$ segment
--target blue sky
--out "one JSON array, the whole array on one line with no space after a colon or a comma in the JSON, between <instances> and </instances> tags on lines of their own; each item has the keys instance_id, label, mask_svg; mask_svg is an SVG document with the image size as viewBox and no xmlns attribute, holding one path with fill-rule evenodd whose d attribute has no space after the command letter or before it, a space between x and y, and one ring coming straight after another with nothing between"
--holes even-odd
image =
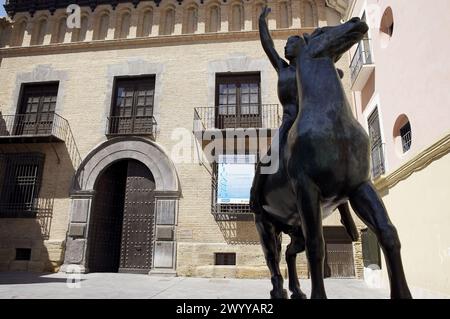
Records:
<instances>
[{"instance_id":1,"label":"blue sky","mask_svg":"<svg viewBox=\"0 0 450 319\"><path fill-rule=\"evenodd\" d=\"M4 10L3 5L5 2L5 0L0 0L0 17L2 17L6 15L5 11Z\"/></svg>"}]
</instances>

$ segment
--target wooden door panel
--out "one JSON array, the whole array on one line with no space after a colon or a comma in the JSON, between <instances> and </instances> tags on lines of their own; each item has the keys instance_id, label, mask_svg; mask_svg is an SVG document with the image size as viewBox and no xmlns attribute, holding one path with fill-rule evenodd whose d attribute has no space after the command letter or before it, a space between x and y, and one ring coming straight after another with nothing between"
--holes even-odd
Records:
<instances>
[{"instance_id":1,"label":"wooden door panel","mask_svg":"<svg viewBox=\"0 0 450 319\"><path fill-rule=\"evenodd\" d=\"M351 278L355 277L354 261L353 256L353 247L351 243L327 243L326 262L326 267L327 277L338 278Z\"/></svg>"},{"instance_id":2,"label":"wooden door panel","mask_svg":"<svg viewBox=\"0 0 450 319\"><path fill-rule=\"evenodd\" d=\"M150 270L152 263L153 241L154 213L154 196L155 182L148 169L145 165L136 161L129 161L128 166L125 194L124 212L121 251L121 267L120 271L147 272Z\"/></svg>"}]
</instances>

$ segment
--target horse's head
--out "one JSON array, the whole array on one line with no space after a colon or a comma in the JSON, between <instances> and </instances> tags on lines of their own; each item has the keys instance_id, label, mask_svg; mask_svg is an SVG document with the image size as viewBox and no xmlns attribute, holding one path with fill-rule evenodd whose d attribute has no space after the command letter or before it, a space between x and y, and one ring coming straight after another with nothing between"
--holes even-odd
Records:
<instances>
[{"instance_id":1,"label":"horse's head","mask_svg":"<svg viewBox=\"0 0 450 319\"><path fill-rule=\"evenodd\" d=\"M331 59L335 62L347 51L355 44L361 40L369 29L368 25L359 18L353 18L345 23L337 26L329 27L324 27L316 29L312 34L304 34L302 39L300 39L299 49L301 54L307 54L312 58L325 58L327 57Z\"/></svg>"}]
</instances>

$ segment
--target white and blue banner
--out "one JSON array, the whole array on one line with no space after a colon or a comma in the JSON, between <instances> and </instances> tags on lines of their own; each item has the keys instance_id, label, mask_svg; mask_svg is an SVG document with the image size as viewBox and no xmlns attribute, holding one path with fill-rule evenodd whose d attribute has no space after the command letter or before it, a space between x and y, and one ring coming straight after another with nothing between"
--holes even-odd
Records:
<instances>
[{"instance_id":1,"label":"white and blue banner","mask_svg":"<svg viewBox=\"0 0 450 319\"><path fill-rule=\"evenodd\" d=\"M250 192L255 172L256 155L219 155L218 170L218 180L217 203L222 204L248 204L249 202Z\"/></svg>"}]
</instances>

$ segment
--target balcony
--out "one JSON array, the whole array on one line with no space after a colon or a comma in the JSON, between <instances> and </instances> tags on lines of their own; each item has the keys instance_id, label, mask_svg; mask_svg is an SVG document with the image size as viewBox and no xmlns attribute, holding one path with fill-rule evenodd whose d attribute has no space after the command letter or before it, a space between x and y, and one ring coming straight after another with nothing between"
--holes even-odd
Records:
<instances>
[{"instance_id":1,"label":"balcony","mask_svg":"<svg viewBox=\"0 0 450 319\"><path fill-rule=\"evenodd\" d=\"M0 144L13 143L39 143L64 142L70 133L70 129L68 121L54 112L49 112L47 113L35 113L27 114L5 115L0 115Z\"/></svg>"},{"instance_id":2,"label":"balcony","mask_svg":"<svg viewBox=\"0 0 450 319\"><path fill-rule=\"evenodd\" d=\"M154 141L156 137L157 127L157 122L153 116L112 116L108 118L106 131L106 135L111 137L115 136L132 135L142 135L147 136Z\"/></svg>"},{"instance_id":3,"label":"balcony","mask_svg":"<svg viewBox=\"0 0 450 319\"><path fill-rule=\"evenodd\" d=\"M236 105L228 105L219 111L219 107L203 107L195 108L194 113L194 131L202 130L251 128L255 128L274 129L280 127L283 112L281 107L277 104L264 104L260 105L256 104L247 106L244 113L244 106L240 106L240 112L237 114L236 110L239 109Z\"/></svg>"},{"instance_id":4,"label":"balcony","mask_svg":"<svg viewBox=\"0 0 450 319\"><path fill-rule=\"evenodd\" d=\"M351 89L354 91L361 91L364 87L373 71L375 68L372 57L370 43L370 39L365 39L360 42L354 55L352 59L350 67L351 71L351 81L352 85Z\"/></svg>"},{"instance_id":5,"label":"balcony","mask_svg":"<svg viewBox=\"0 0 450 319\"><path fill-rule=\"evenodd\" d=\"M200 107L194 109L194 133L197 137L202 136L202 146L205 147L212 139L210 135L204 133L221 132L225 132L235 133L240 131L245 133L249 129L254 129L259 139L263 133L270 143L272 137L281 124L283 111L280 105L276 104L255 104L241 106L231 105L211 107Z\"/></svg>"}]
</instances>

